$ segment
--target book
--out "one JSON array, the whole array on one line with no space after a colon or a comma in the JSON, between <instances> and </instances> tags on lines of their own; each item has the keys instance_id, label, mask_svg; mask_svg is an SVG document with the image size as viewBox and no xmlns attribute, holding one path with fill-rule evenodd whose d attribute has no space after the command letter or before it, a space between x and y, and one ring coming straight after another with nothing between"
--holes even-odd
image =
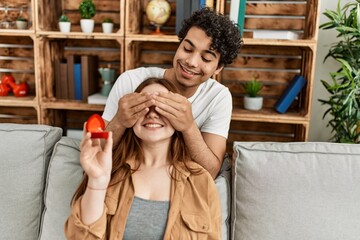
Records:
<instances>
[{"instance_id":1,"label":"book","mask_svg":"<svg viewBox=\"0 0 360 240\"><path fill-rule=\"evenodd\" d=\"M101 104L105 105L108 97L103 95L100 93L94 93L96 94L89 95L87 98L88 103L91 104Z\"/></svg>"},{"instance_id":2,"label":"book","mask_svg":"<svg viewBox=\"0 0 360 240\"><path fill-rule=\"evenodd\" d=\"M82 90L82 100L87 100L88 96L98 91L99 83L98 63L98 59L97 56L89 55L84 55L82 56L81 57L81 68Z\"/></svg>"},{"instance_id":3,"label":"book","mask_svg":"<svg viewBox=\"0 0 360 240\"><path fill-rule=\"evenodd\" d=\"M81 67L81 63L74 63L73 67L74 81L74 86L75 100L81 100L83 99L82 94L82 80Z\"/></svg>"},{"instance_id":4,"label":"book","mask_svg":"<svg viewBox=\"0 0 360 240\"><path fill-rule=\"evenodd\" d=\"M67 87L68 95L68 99L75 99L75 88L74 69L74 64L80 62L79 60L79 56L75 55L68 55L66 59L67 59L67 75L68 89Z\"/></svg>"},{"instance_id":5,"label":"book","mask_svg":"<svg viewBox=\"0 0 360 240\"><path fill-rule=\"evenodd\" d=\"M190 17L191 13L192 1L190 0L177 0L176 3L176 34L178 34L182 26L182 24L183 20L189 17Z\"/></svg>"},{"instance_id":6,"label":"book","mask_svg":"<svg viewBox=\"0 0 360 240\"><path fill-rule=\"evenodd\" d=\"M68 88L67 69L67 62L63 60L58 59L56 60L55 61L55 95L57 99L68 99Z\"/></svg>"},{"instance_id":7,"label":"book","mask_svg":"<svg viewBox=\"0 0 360 240\"><path fill-rule=\"evenodd\" d=\"M231 0L230 5L230 12L229 16L230 20L234 22L234 23L238 23L238 17L240 2L240 0Z\"/></svg>"},{"instance_id":8,"label":"book","mask_svg":"<svg viewBox=\"0 0 360 240\"><path fill-rule=\"evenodd\" d=\"M241 34L243 34L245 21L245 20L246 0L231 0L230 7L230 11L229 16L230 20L237 24L238 26L238 28Z\"/></svg>"},{"instance_id":9,"label":"book","mask_svg":"<svg viewBox=\"0 0 360 240\"><path fill-rule=\"evenodd\" d=\"M288 109L297 96L305 85L306 85L307 81L304 77L300 75L296 75L290 82L288 86L283 93L276 103L275 106L276 111L280 113L285 113Z\"/></svg>"},{"instance_id":10,"label":"book","mask_svg":"<svg viewBox=\"0 0 360 240\"><path fill-rule=\"evenodd\" d=\"M286 39L291 40L298 39L300 38L300 34L294 31L275 30L254 30L253 33L253 38L268 39Z\"/></svg>"},{"instance_id":11,"label":"book","mask_svg":"<svg viewBox=\"0 0 360 240\"><path fill-rule=\"evenodd\" d=\"M245 22L245 18L246 4L246 0L240 0L240 3L238 13L238 20L237 22L239 30L241 35L243 35L244 28Z\"/></svg>"},{"instance_id":12,"label":"book","mask_svg":"<svg viewBox=\"0 0 360 240\"><path fill-rule=\"evenodd\" d=\"M206 7L208 7L214 9L214 0L205 0Z\"/></svg>"}]
</instances>

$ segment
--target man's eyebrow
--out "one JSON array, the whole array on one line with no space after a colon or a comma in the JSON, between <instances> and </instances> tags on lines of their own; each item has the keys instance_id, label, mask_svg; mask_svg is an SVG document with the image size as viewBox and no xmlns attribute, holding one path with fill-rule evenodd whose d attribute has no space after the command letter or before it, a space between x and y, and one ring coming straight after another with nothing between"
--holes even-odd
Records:
<instances>
[{"instance_id":1,"label":"man's eyebrow","mask_svg":"<svg viewBox=\"0 0 360 240\"><path fill-rule=\"evenodd\" d=\"M210 50L205 50L205 52L210 54L214 56L216 59L217 56L215 52ZM185 41L191 45L193 47L195 47L193 43L188 39L184 39L184 41Z\"/></svg>"}]
</instances>

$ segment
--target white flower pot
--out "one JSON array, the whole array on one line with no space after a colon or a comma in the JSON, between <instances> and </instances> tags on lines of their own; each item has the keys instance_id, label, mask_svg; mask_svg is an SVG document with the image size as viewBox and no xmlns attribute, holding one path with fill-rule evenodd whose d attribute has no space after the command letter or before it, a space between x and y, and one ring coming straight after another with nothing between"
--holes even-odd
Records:
<instances>
[{"instance_id":1,"label":"white flower pot","mask_svg":"<svg viewBox=\"0 0 360 240\"><path fill-rule=\"evenodd\" d=\"M16 21L16 25L17 29L27 29L28 23L27 21Z\"/></svg>"},{"instance_id":2,"label":"white flower pot","mask_svg":"<svg viewBox=\"0 0 360 240\"><path fill-rule=\"evenodd\" d=\"M113 29L113 23L102 23L103 34L104 33L112 33Z\"/></svg>"},{"instance_id":3,"label":"white flower pot","mask_svg":"<svg viewBox=\"0 0 360 240\"><path fill-rule=\"evenodd\" d=\"M245 96L244 99L244 108L248 110L258 111L258 110L262 109L263 101L263 97L260 96L254 97Z\"/></svg>"},{"instance_id":4,"label":"white flower pot","mask_svg":"<svg viewBox=\"0 0 360 240\"><path fill-rule=\"evenodd\" d=\"M80 22L82 32L87 33L92 33L94 28L94 20L92 19L81 19Z\"/></svg>"},{"instance_id":5,"label":"white flower pot","mask_svg":"<svg viewBox=\"0 0 360 240\"><path fill-rule=\"evenodd\" d=\"M71 22L59 22L59 26L60 32L64 32L65 33L70 32L71 28Z\"/></svg>"}]
</instances>

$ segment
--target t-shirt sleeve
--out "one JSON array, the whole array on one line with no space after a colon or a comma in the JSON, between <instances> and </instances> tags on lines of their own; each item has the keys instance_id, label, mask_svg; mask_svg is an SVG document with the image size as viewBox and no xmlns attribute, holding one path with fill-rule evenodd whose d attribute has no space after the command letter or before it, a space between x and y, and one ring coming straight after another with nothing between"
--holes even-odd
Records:
<instances>
[{"instance_id":1,"label":"t-shirt sleeve","mask_svg":"<svg viewBox=\"0 0 360 240\"><path fill-rule=\"evenodd\" d=\"M201 127L200 131L214 134L222 136L227 139L229 130L232 112L232 97L230 92L228 88L224 88L216 97L214 100L216 102L213 107L210 115Z\"/></svg>"}]
</instances>

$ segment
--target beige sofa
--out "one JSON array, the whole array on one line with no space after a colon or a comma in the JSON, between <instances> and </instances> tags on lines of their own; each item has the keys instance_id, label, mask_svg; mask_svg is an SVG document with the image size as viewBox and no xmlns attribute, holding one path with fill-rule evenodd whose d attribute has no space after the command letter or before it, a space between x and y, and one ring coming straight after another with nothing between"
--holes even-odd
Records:
<instances>
[{"instance_id":1,"label":"beige sofa","mask_svg":"<svg viewBox=\"0 0 360 240\"><path fill-rule=\"evenodd\" d=\"M227 157L220 174L215 181L221 196L223 216L223 239L250 240L274 239L278 240L339 239L360 239L360 147L356 145L321 143L257 143L239 142L234 144L232 168ZM0 225L1 239L47 239L51 240L64 239L63 228L64 222L70 211L70 199L82 176L82 170L79 163L79 140L61 136L63 131L59 128L41 125L0 124L0 191L1 195L0 210Z\"/></svg>"}]
</instances>

